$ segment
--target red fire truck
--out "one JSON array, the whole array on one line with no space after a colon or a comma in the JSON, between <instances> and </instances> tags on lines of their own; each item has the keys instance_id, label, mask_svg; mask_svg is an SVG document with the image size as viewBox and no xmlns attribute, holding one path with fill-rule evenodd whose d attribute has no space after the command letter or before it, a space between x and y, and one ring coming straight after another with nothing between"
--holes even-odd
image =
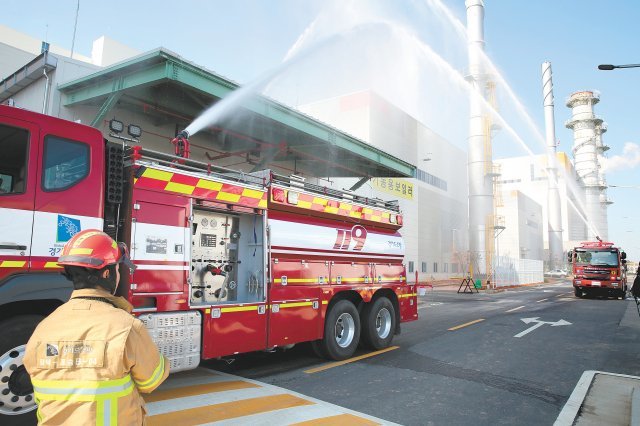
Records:
<instances>
[{"instance_id":1,"label":"red fire truck","mask_svg":"<svg viewBox=\"0 0 640 426\"><path fill-rule=\"evenodd\" d=\"M243 173L186 158L106 141L99 129L7 106L0 106L0 351L0 414L21 414L34 408L31 385L21 361L25 344L37 323L70 297L71 285L61 275L56 260L66 241L81 229L98 228L129 245L136 272L124 271L118 293L128 299L162 351L170 359L173 372L197 367L201 359L224 357L245 352L289 348L299 342L311 342L317 354L336 361L352 356L359 342L376 349L389 346L394 335L400 332L400 323L418 319L415 286L408 283L403 263L404 243L399 231L403 222L397 203L363 198L352 193L314 185L297 176L282 177L271 172ZM180 141L180 153L188 152L187 140Z\"/></svg>"},{"instance_id":2,"label":"red fire truck","mask_svg":"<svg viewBox=\"0 0 640 426\"><path fill-rule=\"evenodd\" d=\"M611 242L604 242L598 238L598 242L584 242L579 246L568 252L568 260L573 266L573 284L576 297L587 295L604 294L624 299L627 290L626 267L626 253Z\"/></svg>"}]
</instances>

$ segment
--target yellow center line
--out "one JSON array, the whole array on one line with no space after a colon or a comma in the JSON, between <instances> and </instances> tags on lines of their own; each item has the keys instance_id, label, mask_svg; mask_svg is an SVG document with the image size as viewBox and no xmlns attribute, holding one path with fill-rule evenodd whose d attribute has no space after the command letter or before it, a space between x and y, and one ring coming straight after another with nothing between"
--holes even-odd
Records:
<instances>
[{"instance_id":1,"label":"yellow center line","mask_svg":"<svg viewBox=\"0 0 640 426\"><path fill-rule=\"evenodd\" d=\"M544 301L547 301L548 299L549 298L544 298L546 299L542 299L535 302L537 303L542 302Z\"/></svg>"},{"instance_id":2,"label":"yellow center line","mask_svg":"<svg viewBox=\"0 0 640 426\"><path fill-rule=\"evenodd\" d=\"M304 371L305 373L310 374L316 373L322 371L349 363L361 360L367 358L375 356L386 352L394 350L399 348L399 346L392 346L390 347L363 355L332 363L326 364L322 366L307 370Z\"/></svg>"},{"instance_id":3,"label":"yellow center line","mask_svg":"<svg viewBox=\"0 0 640 426\"><path fill-rule=\"evenodd\" d=\"M514 308L511 309L506 311L507 312L511 312L516 311L520 309L525 307L527 305L524 305Z\"/></svg>"},{"instance_id":4,"label":"yellow center line","mask_svg":"<svg viewBox=\"0 0 640 426\"><path fill-rule=\"evenodd\" d=\"M448 329L448 331L454 331L464 327L468 326L484 321L484 319L478 319L473 321L459 325Z\"/></svg>"}]
</instances>

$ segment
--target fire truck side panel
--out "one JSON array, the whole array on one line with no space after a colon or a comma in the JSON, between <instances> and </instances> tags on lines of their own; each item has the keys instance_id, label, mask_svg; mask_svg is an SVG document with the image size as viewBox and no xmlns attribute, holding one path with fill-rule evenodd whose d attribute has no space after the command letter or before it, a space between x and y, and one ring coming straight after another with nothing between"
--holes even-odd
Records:
<instances>
[{"instance_id":1,"label":"fire truck side panel","mask_svg":"<svg viewBox=\"0 0 640 426\"><path fill-rule=\"evenodd\" d=\"M134 190L133 201L133 218L131 242L131 257L137 268L131 279L131 296L134 301L138 298L144 298L145 304L133 303L137 307L156 307L160 310L187 309L187 278L190 262L190 229L188 222L190 207L190 198L170 194L141 190ZM149 297L156 300L149 305Z\"/></svg>"},{"instance_id":2,"label":"fire truck side panel","mask_svg":"<svg viewBox=\"0 0 640 426\"><path fill-rule=\"evenodd\" d=\"M330 274L328 261L307 261L300 259L272 259L272 273L273 281L270 294L269 329L269 347L278 346L283 346L293 343L315 340L322 336L322 325L320 313L322 291L321 286L328 284Z\"/></svg>"}]
</instances>

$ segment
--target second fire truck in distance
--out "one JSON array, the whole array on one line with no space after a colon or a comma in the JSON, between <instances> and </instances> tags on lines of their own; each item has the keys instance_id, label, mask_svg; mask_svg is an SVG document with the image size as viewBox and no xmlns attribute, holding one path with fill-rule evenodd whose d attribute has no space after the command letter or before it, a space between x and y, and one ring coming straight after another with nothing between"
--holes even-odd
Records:
<instances>
[{"instance_id":1,"label":"second fire truck in distance","mask_svg":"<svg viewBox=\"0 0 640 426\"><path fill-rule=\"evenodd\" d=\"M572 263L573 285L576 297L580 297L601 294L617 297L624 298L627 291L626 266L626 253L612 243L599 240L595 242L585 242L568 252L568 261Z\"/></svg>"}]
</instances>

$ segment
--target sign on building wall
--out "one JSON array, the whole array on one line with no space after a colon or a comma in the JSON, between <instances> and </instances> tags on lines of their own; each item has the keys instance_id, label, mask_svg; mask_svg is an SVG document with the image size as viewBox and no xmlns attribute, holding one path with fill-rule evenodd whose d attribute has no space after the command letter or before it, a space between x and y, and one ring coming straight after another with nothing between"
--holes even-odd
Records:
<instances>
[{"instance_id":1,"label":"sign on building wall","mask_svg":"<svg viewBox=\"0 0 640 426\"><path fill-rule=\"evenodd\" d=\"M412 200L413 198L414 185L406 180L398 178L375 178L371 180L371 182L373 187L379 190L393 195L399 197Z\"/></svg>"}]
</instances>

